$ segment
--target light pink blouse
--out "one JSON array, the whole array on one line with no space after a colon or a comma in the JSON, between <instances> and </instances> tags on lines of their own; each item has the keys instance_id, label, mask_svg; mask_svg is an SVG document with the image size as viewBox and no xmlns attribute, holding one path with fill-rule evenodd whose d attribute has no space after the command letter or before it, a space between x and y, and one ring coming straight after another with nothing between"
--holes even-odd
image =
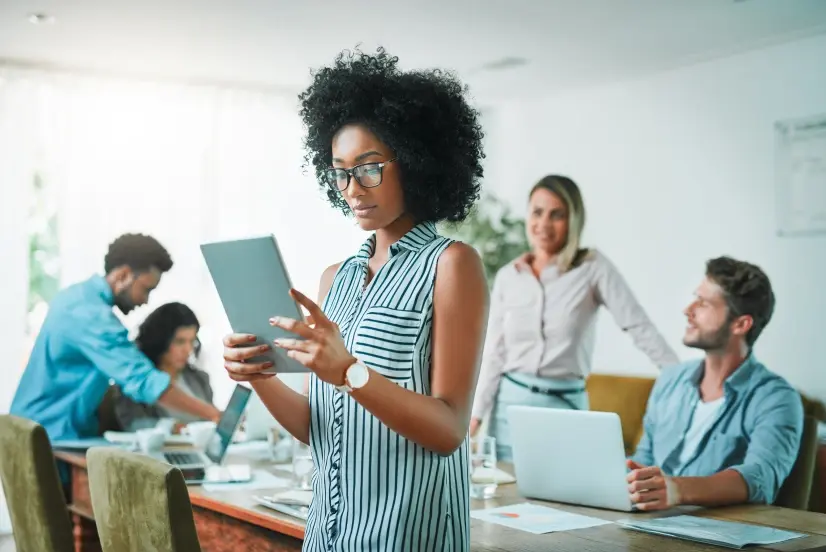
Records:
<instances>
[{"instance_id":1,"label":"light pink blouse","mask_svg":"<svg viewBox=\"0 0 826 552\"><path fill-rule=\"evenodd\" d=\"M589 374L594 345L596 312L601 305L605 305L621 328L631 334L636 346L660 367L677 363L678 357L652 323L621 275L607 257L593 250L590 256L577 267L561 275L555 265L545 267L538 280L528 267L517 268L515 260L497 272L491 296L491 305L483 360L473 408L473 417L482 419L491 408L502 373L514 372L555 379L585 378Z\"/></svg>"}]
</instances>

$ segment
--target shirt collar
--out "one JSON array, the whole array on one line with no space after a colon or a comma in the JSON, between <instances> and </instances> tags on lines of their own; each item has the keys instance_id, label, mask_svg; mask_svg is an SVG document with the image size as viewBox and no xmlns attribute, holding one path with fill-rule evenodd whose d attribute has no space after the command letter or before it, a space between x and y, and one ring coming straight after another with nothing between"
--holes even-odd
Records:
<instances>
[{"instance_id":1,"label":"shirt collar","mask_svg":"<svg viewBox=\"0 0 826 552\"><path fill-rule=\"evenodd\" d=\"M392 258L403 250L414 251L419 251L436 238L438 234L435 223L430 222L423 222L416 225L401 238L390 246L388 258ZM360 263L366 264L375 253L376 245L376 236L374 232L362 245L356 257L357 261Z\"/></svg>"},{"instance_id":2,"label":"shirt collar","mask_svg":"<svg viewBox=\"0 0 826 552\"><path fill-rule=\"evenodd\" d=\"M750 378L757 366L757 362L752 352L751 351L739 367L727 378L725 385L735 389L745 386L750 380Z\"/></svg>"},{"instance_id":3,"label":"shirt collar","mask_svg":"<svg viewBox=\"0 0 826 552\"><path fill-rule=\"evenodd\" d=\"M738 368L725 380L724 385L725 388L736 390L742 387L748 383L751 375L757 366L757 361L751 351ZM701 360L698 365L689 378L694 387L698 387L704 371L705 363Z\"/></svg>"},{"instance_id":4,"label":"shirt collar","mask_svg":"<svg viewBox=\"0 0 826 552\"><path fill-rule=\"evenodd\" d=\"M87 282L88 286L107 304L114 307L114 294L112 288L103 276L99 275L93 275Z\"/></svg>"}]
</instances>

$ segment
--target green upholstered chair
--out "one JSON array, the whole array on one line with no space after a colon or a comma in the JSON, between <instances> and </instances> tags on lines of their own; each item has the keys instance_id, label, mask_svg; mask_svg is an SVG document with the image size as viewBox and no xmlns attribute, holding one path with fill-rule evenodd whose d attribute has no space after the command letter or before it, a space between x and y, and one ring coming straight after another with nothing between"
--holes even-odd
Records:
<instances>
[{"instance_id":1,"label":"green upholstered chair","mask_svg":"<svg viewBox=\"0 0 826 552\"><path fill-rule=\"evenodd\" d=\"M111 447L93 447L86 453L92 504L103 552L197 552L201 550L196 531L187 486L179 469L142 455Z\"/></svg>"},{"instance_id":2,"label":"green upholstered chair","mask_svg":"<svg viewBox=\"0 0 826 552\"><path fill-rule=\"evenodd\" d=\"M801 510L808 510L811 498L818 445L817 425L819 421L813 416L807 414L804 418L804 426L798 456L789 475L782 485L773 505Z\"/></svg>"},{"instance_id":3,"label":"green upholstered chair","mask_svg":"<svg viewBox=\"0 0 826 552\"><path fill-rule=\"evenodd\" d=\"M72 552L74 548L72 529L65 496L59 478L51 445L45 430L42 426L29 420L9 415L0 415L0 477L8 505L17 552Z\"/></svg>"}]
</instances>

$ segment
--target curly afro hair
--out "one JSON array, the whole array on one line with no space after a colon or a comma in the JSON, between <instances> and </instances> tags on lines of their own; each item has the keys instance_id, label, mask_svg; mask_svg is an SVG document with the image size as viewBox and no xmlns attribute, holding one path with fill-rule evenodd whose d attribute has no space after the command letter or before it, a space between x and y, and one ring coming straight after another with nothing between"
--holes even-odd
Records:
<instances>
[{"instance_id":1,"label":"curly afro hair","mask_svg":"<svg viewBox=\"0 0 826 552\"><path fill-rule=\"evenodd\" d=\"M313 82L299 97L301 107L300 114L307 129L305 167L312 163L319 183L326 191L329 202L348 215L350 211L344 198L327 184L323 173L332 165L331 145L335 134L346 124L363 124L394 151L401 169L403 193L407 212L420 222L463 221L479 197L483 154L483 135L478 113L465 99L466 88L451 72L440 70L402 72L397 66L398 58L389 55L380 47L375 55L346 51L339 54L332 65L313 72Z\"/></svg>"}]
</instances>

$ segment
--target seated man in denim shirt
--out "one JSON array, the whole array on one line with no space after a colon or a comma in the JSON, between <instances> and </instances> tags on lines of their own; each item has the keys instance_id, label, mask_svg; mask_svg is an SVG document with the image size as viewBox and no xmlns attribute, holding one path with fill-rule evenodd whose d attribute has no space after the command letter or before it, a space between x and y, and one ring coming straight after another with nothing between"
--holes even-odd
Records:
<instances>
[{"instance_id":1,"label":"seated man in denim shirt","mask_svg":"<svg viewBox=\"0 0 826 552\"><path fill-rule=\"evenodd\" d=\"M641 510L658 510L681 504L716 506L749 502L771 504L792 468L798 454L803 426L803 410L800 396L783 378L771 372L754 357L752 347L772 316L775 300L769 279L758 266L724 257L707 261L706 275L696 292L696 298L684 312L689 320L683 344L705 351L705 359L686 362L663 370L652 391L644 419L644 433L635 453L628 461L628 479L632 502Z\"/></svg>"},{"instance_id":2,"label":"seated man in denim shirt","mask_svg":"<svg viewBox=\"0 0 826 552\"><path fill-rule=\"evenodd\" d=\"M203 418L217 421L221 414L214 406L191 396L170 383L169 375L155 368L151 361L128 338L127 330L116 316L113 307L125 314L148 301L149 294L158 284L162 275L172 267L172 261L167 252L154 238L138 234L128 234L118 238L110 246L104 262L105 275L96 275L61 291L50 304L47 316L38 335L10 409L11 414L32 420L42 425L52 441L77 439L99 435L99 427L96 412L108 388L110 379L119 385L124 394L139 402L149 404L157 403Z\"/></svg>"}]
</instances>

